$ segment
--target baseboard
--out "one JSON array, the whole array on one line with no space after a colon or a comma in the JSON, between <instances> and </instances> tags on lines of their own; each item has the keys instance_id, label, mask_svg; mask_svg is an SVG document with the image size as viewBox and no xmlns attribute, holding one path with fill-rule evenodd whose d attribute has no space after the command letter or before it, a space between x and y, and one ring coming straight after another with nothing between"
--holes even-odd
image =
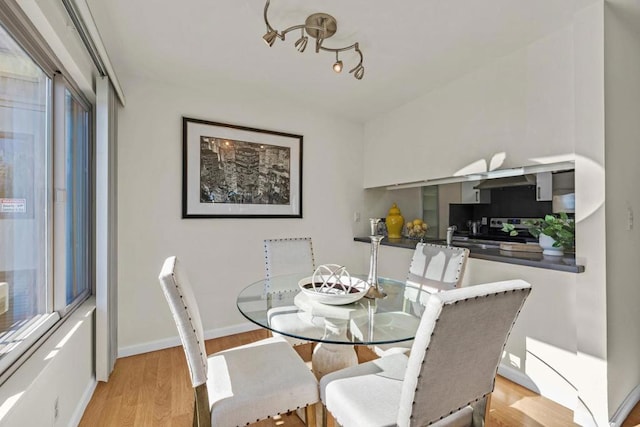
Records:
<instances>
[{"instance_id":1,"label":"baseboard","mask_svg":"<svg viewBox=\"0 0 640 427\"><path fill-rule=\"evenodd\" d=\"M505 378L530 390L534 392L539 394L540 392L539 388L536 385L527 375L516 369L510 366L501 363L498 367L498 374Z\"/></svg>"},{"instance_id":2,"label":"baseboard","mask_svg":"<svg viewBox=\"0 0 640 427\"><path fill-rule=\"evenodd\" d=\"M95 378L92 378L92 380L87 386L71 417L69 424L71 426L78 426L87 407L92 397L97 385L97 382Z\"/></svg>"},{"instance_id":3,"label":"baseboard","mask_svg":"<svg viewBox=\"0 0 640 427\"><path fill-rule=\"evenodd\" d=\"M118 357L124 357L165 349L181 345L181 341L177 335L175 337L123 347L118 349ZM204 332L204 336L206 340L250 331L260 328L256 325L248 322L242 324L234 325L227 327L210 330Z\"/></svg>"},{"instance_id":4,"label":"baseboard","mask_svg":"<svg viewBox=\"0 0 640 427\"><path fill-rule=\"evenodd\" d=\"M629 415L637 403L640 402L640 385L638 385L630 392L611 418L609 423L610 427L620 427Z\"/></svg>"}]
</instances>

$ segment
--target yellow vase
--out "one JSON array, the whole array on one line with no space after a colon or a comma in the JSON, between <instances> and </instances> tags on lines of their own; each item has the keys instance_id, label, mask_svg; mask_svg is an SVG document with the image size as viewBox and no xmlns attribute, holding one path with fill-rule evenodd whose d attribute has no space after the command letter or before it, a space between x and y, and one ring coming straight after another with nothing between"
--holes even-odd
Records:
<instances>
[{"instance_id":1,"label":"yellow vase","mask_svg":"<svg viewBox=\"0 0 640 427\"><path fill-rule=\"evenodd\" d=\"M400 210L395 203L394 203L390 209L387 216L385 220L386 226L388 233L388 238L393 239L402 237L401 233L404 223L404 219L402 215Z\"/></svg>"}]
</instances>

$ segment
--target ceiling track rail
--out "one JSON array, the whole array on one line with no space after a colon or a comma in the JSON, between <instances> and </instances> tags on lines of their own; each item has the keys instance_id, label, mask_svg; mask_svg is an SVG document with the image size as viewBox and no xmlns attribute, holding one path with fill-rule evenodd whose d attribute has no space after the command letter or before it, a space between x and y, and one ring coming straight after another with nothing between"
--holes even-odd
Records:
<instances>
[{"instance_id":1,"label":"ceiling track rail","mask_svg":"<svg viewBox=\"0 0 640 427\"><path fill-rule=\"evenodd\" d=\"M89 33L85 24L72 1L70 0L61 0L78 33L101 77L108 76L108 72L95 44L92 37Z\"/></svg>"},{"instance_id":2,"label":"ceiling track rail","mask_svg":"<svg viewBox=\"0 0 640 427\"><path fill-rule=\"evenodd\" d=\"M125 105L125 98L117 78L109 60L101 40L96 26L92 18L87 4L82 0L80 8L76 0L61 0L79 36L101 77L108 77L122 105Z\"/></svg>"}]
</instances>

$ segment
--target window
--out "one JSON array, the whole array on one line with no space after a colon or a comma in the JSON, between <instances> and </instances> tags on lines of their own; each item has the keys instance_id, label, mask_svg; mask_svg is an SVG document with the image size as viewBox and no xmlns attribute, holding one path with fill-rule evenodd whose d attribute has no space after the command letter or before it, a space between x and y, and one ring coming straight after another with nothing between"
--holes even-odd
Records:
<instances>
[{"instance_id":1,"label":"window","mask_svg":"<svg viewBox=\"0 0 640 427\"><path fill-rule=\"evenodd\" d=\"M0 373L13 363L57 321L89 294L91 280L91 185L92 181L90 107L61 76L40 66L16 42L4 27L0 26Z\"/></svg>"},{"instance_id":2,"label":"window","mask_svg":"<svg viewBox=\"0 0 640 427\"><path fill-rule=\"evenodd\" d=\"M76 298L88 291L90 276L90 254L89 235L91 199L90 192L89 111L73 93L65 87L65 149L66 171L65 187L68 196L66 200L66 222L65 226L66 240L66 267L65 306L73 303Z\"/></svg>"}]
</instances>

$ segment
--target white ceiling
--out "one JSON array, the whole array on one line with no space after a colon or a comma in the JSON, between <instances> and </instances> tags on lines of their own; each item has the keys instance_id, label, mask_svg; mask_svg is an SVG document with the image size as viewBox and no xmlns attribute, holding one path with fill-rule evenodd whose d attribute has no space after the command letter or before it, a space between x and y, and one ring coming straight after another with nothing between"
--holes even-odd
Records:
<instances>
[{"instance_id":1,"label":"white ceiling","mask_svg":"<svg viewBox=\"0 0 640 427\"><path fill-rule=\"evenodd\" d=\"M324 111L331 111L357 121L365 121L405 103L498 57L508 54L529 43L561 28L571 21L573 14L597 0L406 0L399 2L372 0L327 0L308 2L297 0L272 0L269 12L270 25L280 30L303 22L310 13L323 12L333 15L338 21L338 33L324 43L329 47L340 47L358 41L364 55L365 77L359 81L346 72L358 62L355 54L344 55L345 69L340 75L331 70L335 57L327 52L315 53L311 41L305 53L298 53L293 45L300 33L292 31L284 42L278 40L270 49L264 42L263 0L196 0L174 1L142 0L87 0L117 74L142 76L173 84L191 86L241 85L246 89L298 103L305 108L312 106Z\"/></svg>"}]
</instances>

